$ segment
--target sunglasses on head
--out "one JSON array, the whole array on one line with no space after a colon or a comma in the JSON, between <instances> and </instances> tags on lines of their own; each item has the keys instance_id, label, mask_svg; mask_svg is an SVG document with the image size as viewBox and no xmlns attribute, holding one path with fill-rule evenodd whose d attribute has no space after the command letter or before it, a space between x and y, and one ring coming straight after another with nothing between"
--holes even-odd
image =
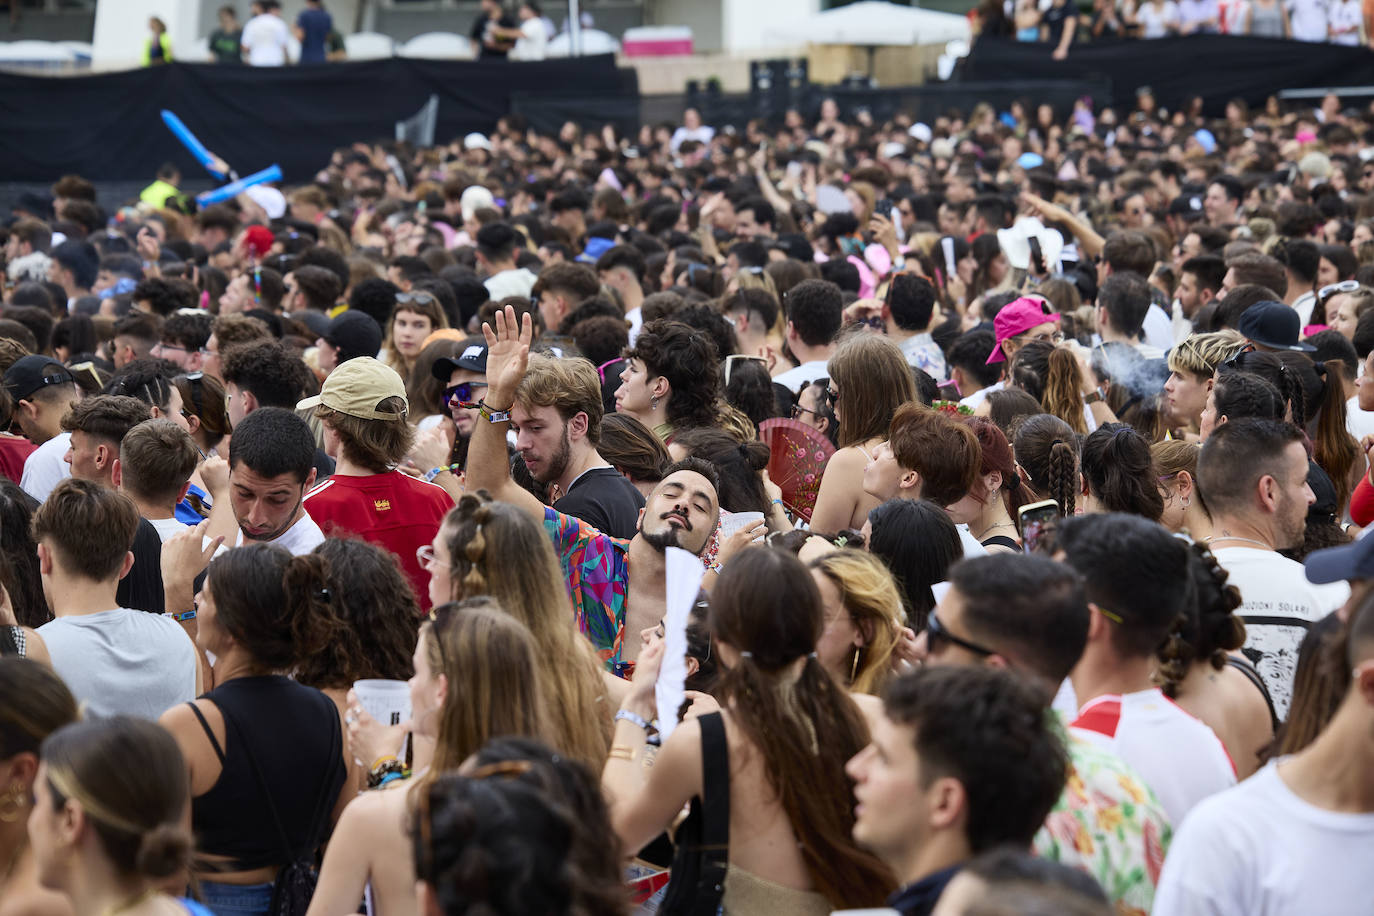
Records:
<instances>
[{"instance_id":1,"label":"sunglasses on head","mask_svg":"<svg viewBox=\"0 0 1374 916\"><path fill-rule=\"evenodd\" d=\"M1346 293L1353 292L1359 289L1361 285L1358 281L1351 279L1328 285L1321 288L1318 293L1318 299L1323 302L1330 296L1339 293Z\"/></svg>"},{"instance_id":2,"label":"sunglasses on head","mask_svg":"<svg viewBox=\"0 0 1374 916\"><path fill-rule=\"evenodd\" d=\"M432 304L435 300L433 295L426 292L420 292L408 292L398 293L395 297L397 304Z\"/></svg>"},{"instance_id":3,"label":"sunglasses on head","mask_svg":"<svg viewBox=\"0 0 1374 916\"><path fill-rule=\"evenodd\" d=\"M451 409L455 406L466 408L474 408L479 406L474 397L475 389L488 387L487 383L481 382L465 382L446 387L443 393L444 406Z\"/></svg>"}]
</instances>

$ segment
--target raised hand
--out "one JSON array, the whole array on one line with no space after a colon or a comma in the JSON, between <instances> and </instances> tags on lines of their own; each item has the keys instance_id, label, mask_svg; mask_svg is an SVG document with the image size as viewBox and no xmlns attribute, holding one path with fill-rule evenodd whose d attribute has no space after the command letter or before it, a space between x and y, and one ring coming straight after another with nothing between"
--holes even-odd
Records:
<instances>
[{"instance_id":1,"label":"raised hand","mask_svg":"<svg viewBox=\"0 0 1374 916\"><path fill-rule=\"evenodd\" d=\"M495 329L484 323L483 332L488 348L487 364L488 398L495 409L506 409L514 397L514 393L526 371L533 332L531 314L525 313L518 322L514 308L508 305L494 314Z\"/></svg>"}]
</instances>

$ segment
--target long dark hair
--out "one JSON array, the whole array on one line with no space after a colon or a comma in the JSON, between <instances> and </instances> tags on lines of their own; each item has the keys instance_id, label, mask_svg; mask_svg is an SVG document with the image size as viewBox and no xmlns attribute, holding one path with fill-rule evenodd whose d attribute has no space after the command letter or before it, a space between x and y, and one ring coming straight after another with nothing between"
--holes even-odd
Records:
<instances>
[{"instance_id":1,"label":"long dark hair","mask_svg":"<svg viewBox=\"0 0 1374 916\"><path fill-rule=\"evenodd\" d=\"M31 530L31 517L38 504L14 482L0 477L0 584L8 593L19 625L37 628L53 619L43 592L36 547Z\"/></svg>"},{"instance_id":2,"label":"long dark hair","mask_svg":"<svg viewBox=\"0 0 1374 916\"><path fill-rule=\"evenodd\" d=\"M1078 481L1078 440L1073 430L1061 419L1049 414L1041 414L1024 419L1015 426L1012 437L1014 452L1018 465L1026 473L1028 485L1039 495L1053 499L1058 503L1061 516L1068 517L1074 515Z\"/></svg>"},{"instance_id":3,"label":"long dark hair","mask_svg":"<svg viewBox=\"0 0 1374 916\"><path fill-rule=\"evenodd\" d=\"M1246 638L1245 624L1235 613L1242 603L1238 587L1227 583L1228 574L1204 544L1193 544L1190 551L1189 572L1192 583L1192 600L1173 631L1157 652L1158 664L1155 679L1167 696L1175 699L1180 685L1195 662L1206 661L1216 671L1224 669L1228 652L1239 650Z\"/></svg>"},{"instance_id":4,"label":"long dark hair","mask_svg":"<svg viewBox=\"0 0 1374 916\"><path fill-rule=\"evenodd\" d=\"M963 557L963 546L956 527L945 510L925 500L892 499L869 511L871 534L867 549L884 562L894 578L902 595L908 625L919 631L924 629L927 617L936 604L931 585L947 580L949 567Z\"/></svg>"},{"instance_id":5,"label":"long dark hair","mask_svg":"<svg viewBox=\"0 0 1374 916\"><path fill-rule=\"evenodd\" d=\"M713 640L739 651L739 662L723 671L714 694L761 756L766 776L794 830L808 839L799 846L812 885L835 906L876 905L895 884L892 874L873 854L859 848L851 838L854 816L845 763L868 743L868 730L856 705L822 667L813 652L824 626L820 591L802 563L788 552L753 546L740 553L724 570L711 596L710 619ZM800 659L805 661L795 684L782 683L783 669Z\"/></svg>"}]
</instances>

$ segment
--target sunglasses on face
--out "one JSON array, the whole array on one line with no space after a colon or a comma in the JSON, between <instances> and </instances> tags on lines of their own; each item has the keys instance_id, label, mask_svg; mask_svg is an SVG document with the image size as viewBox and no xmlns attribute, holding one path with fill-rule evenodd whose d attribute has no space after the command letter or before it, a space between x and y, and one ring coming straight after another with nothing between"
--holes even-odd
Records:
<instances>
[{"instance_id":1,"label":"sunglasses on face","mask_svg":"<svg viewBox=\"0 0 1374 916\"><path fill-rule=\"evenodd\" d=\"M482 382L465 382L445 388L443 398L445 407L451 409L456 406L466 408L473 408L479 406L474 398L476 389L486 389L488 385Z\"/></svg>"},{"instance_id":2,"label":"sunglasses on face","mask_svg":"<svg viewBox=\"0 0 1374 916\"><path fill-rule=\"evenodd\" d=\"M994 650L989 649L950 633L940 621L935 610L932 610L927 618L926 634L928 646L931 652L937 652L942 645L956 645L981 657L987 657L995 654Z\"/></svg>"}]
</instances>

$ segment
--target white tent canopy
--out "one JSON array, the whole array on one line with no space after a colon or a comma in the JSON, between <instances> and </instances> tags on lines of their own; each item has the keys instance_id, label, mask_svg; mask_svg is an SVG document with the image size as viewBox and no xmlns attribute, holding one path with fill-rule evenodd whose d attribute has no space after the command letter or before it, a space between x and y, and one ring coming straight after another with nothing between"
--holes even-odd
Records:
<instances>
[{"instance_id":1,"label":"white tent canopy","mask_svg":"<svg viewBox=\"0 0 1374 916\"><path fill-rule=\"evenodd\" d=\"M969 40L971 36L969 22L964 16L905 6L879 0L863 1L827 10L801 20L779 23L769 30L766 37L774 41L786 41L801 43L879 46L925 44L941 44L954 40Z\"/></svg>"}]
</instances>

